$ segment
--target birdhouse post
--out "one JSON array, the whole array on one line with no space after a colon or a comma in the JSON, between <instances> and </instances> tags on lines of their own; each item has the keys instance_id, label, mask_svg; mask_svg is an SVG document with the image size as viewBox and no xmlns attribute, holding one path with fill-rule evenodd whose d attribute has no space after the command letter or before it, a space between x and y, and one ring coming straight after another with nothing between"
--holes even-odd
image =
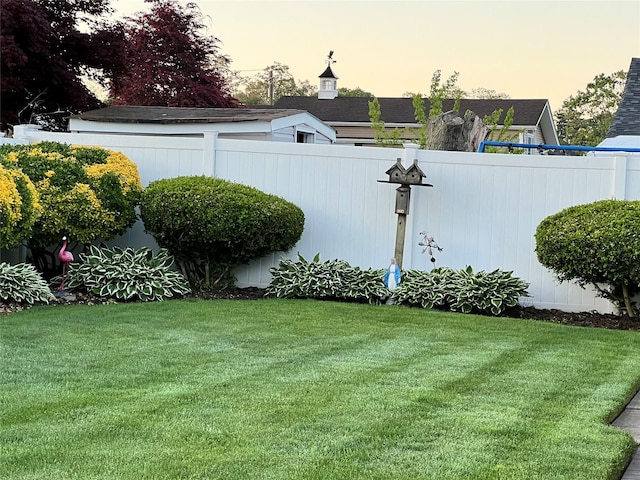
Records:
<instances>
[{"instance_id":1,"label":"birdhouse post","mask_svg":"<svg viewBox=\"0 0 640 480\"><path fill-rule=\"evenodd\" d=\"M402 269L403 256L406 228L406 220L410 207L410 202L411 186L424 186L431 187L432 185L421 182L426 176L423 171L419 168L417 159L414 159L413 164L407 168L403 166L401 158L398 158L395 164L385 172L389 178L388 180L378 180L379 182L401 184L396 190L395 212L398 216L394 257L398 266Z\"/></svg>"}]
</instances>

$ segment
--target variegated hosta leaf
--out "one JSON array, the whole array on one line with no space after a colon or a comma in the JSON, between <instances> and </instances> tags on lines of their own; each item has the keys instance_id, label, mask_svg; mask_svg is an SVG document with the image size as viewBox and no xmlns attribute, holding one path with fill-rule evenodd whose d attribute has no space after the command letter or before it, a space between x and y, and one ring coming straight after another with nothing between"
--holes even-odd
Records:
<instances>
[{"instance_id":1,"label":"variegated hosta leaf","mask_svg":"<svg viewBox=\"0 0 640 480\"><path fill-rule=\"evenodd\" d=\"M439 308L468 313L474 311L499 315L508 307L516 306L520 297L528 296L527 289L529 284L516 277L509 271L495 270L491 272L480 271L475 273L469 265L466 269L458 270L442 267L437 268L429 272L419 271L405 271L400 287L393 292L393 297L396 303L418 306L425 308Z\"/></svg>"},{"instance_id":2,"label":"variegated hosta leaf","mask_svg":"<svg viewBox=\"0 0 640 480\"><path fill-rule=\"evenodd\" d=\"M41 302L47 303L55 298L52 294L48 285L33 265L22 263L14 265L10 265L7 263L0 263L0 299L30 304Z\"/></svg>"},{"instance_id":3,"label":"variegated hosta leaf","mask_svg":"<svg viewBox=\"0 0 640 480\"><path fill-rule=\"evenodd\" d=\"M171 269L174 263L173 259L166 250L162 249L154 256L152 251L146 247L136 250L129 248L121 249L117 247L111 248L100 248L92 246L87 254L80 254L79 264L70 264L68 275L68 288L83 287L100 296L115 298L121 300L140 300L144 301L161 300L178 295L184 295L191 291L188 283L181 273Z\"/></svg>"},{"instance_id":4,"label":"variegated hosta leaf","mask_svg":"<svg viewBox=\"0 0 640 480\"><path fill-rule=\"evenodd\" d=\"M362 270L357 267L353 267L343 260L333 260L321 262L318 254L309 262L298 253L298 262L288 259L281 260L279 266L271 269L272 280L267 290L267 294L282 298L309 298L332 299L346 299L354 301L365 301L371 303L376 303L389 292L382 282L383 270Z\"/></svg>"}]
</instances>

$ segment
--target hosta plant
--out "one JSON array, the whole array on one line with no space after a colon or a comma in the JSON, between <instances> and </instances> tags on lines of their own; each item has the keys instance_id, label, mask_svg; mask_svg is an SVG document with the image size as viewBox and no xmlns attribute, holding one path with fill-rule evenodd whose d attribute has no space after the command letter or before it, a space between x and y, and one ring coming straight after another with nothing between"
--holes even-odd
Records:
<instances>
[{"instance_id":1,"label":"hosta plant","mask_svg":"<svg viewBox=\"0 0 640 480\"><path fill-rule=\"evenodd\" d=\"M278 267L270 269L272 280L267 290L267 295L283 298L311 298L345 300L378 303L382 297L388 296L390 292L381 281L385 270L364 269L350 266L346 261L338 260L333 260L321 262L318 254L310 262L298 254L298 261L287 259L281 260Z\"/></svg>"},{"instance_id":2,"label":"hosta plant","mask_svg":"<svg viewBox=\"0 0 640 480\"><path fill-rule=\"evenodd\" d=\"M419 271L408 271L404 274L403 281L399 288L393 292L393 297L396 303L405 304L427 308L438 308L467 313L476 312L495 315L501 314L506 308L516 306L520 297L528 296L527 289L529 284L518 278L513 276L511 272L497 269L491 272L480 271L475 273L469 265L466 269L457 270L445 267L439 267L429 272Z\"/></svg>"},{"instance_id":3,"label":"hosta plant","mask_svg":"<svg viewBox=\"0 0 640 480\"><path fill-rule=\"evenodd\" d=\"M430 271L410 270L404 272L400 287L393 292L393 298L396 303L425 308L430 309L434 308L447 309L454 300L453 290L450 286L456 274L455 270L444 267L439 267Z\"/></svg>"},{"instance_id":4,"label":"hosta plant","mask_svg":"<svg viewBox=\"0 0 640 480\"><path fill-rule=\"evenodd\" d=\"M3 302L14 302L32 304L39 302L47 303L54 299L47 283L33 265L22 263L14 265L10 265L7 263L0 263L0 300Z\"/></svg>"},{"instance_id":5,"label":"hosta plant","mask_svg":"<svg viewBox=\"0 0 640 480\"><path fill-rule=\"evenodd\" d=\"M451 310L466 313L476 310L482 313L489 313L497 316L508 307L517 306L519 297L528 296L527 289L529 284L518 278L512 276L512 271L495 270L490 272L480 271L475 273L469 265L468 267L457 271L452 286L455 292L455 299L451 305Z\"/></svg>"},{"instance_id":6,"label":"hosta plant","mask_svg":"<svg viewBox=\"0 0 640 480\"><path fill-rule=\"evenodd\" d=\"M96 295L121 300L135 300L150 301L163 300L178 295L184 295L190 292L190 287L182 274L172 269L173 259L164 248L155 255L147 246L137 250L129 248L121 249L117 247L111 248L102 248L91 246L88 252L79 255L80 264L70 264L67 284L70 289L82 287Z\"/></svg>"}]
</instances>

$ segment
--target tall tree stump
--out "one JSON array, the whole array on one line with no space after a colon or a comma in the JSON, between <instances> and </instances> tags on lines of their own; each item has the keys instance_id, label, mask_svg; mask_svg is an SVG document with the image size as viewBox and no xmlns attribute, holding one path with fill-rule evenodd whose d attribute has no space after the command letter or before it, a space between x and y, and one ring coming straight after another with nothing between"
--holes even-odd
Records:
<instances>
[{"instance_id":1,"label":"tall tree stump","mask_svg":"<svg viewBox=\"0 0 640 480\"><path fill-rule=\"evenodd\" d=\"M428 119L426 146L426 150L465 151L477 151L480 143L485 140L490 130L479 116L468 109L463 118L456 112L452 110Z\"/></svg>"}]
</instances>

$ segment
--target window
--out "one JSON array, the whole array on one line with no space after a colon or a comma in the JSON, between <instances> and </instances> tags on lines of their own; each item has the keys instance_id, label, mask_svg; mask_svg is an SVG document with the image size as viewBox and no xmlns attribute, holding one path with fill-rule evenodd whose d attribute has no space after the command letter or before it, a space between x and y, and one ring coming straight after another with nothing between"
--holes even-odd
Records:
<instances>
[{"instance_id":1,"label":"window","mask_svg":"<svg viewBox=\"0 0 640 480\"><path fill-rule=\"evenodd\" d=\"M329 79L325 80L323 80L323 89L326 90L331 90L335 89L333 80Z\"/></svg>"},{"instance_id":2,"label":"window","mask_svg":"<svg viewBox=\"0 0 640 480\"><path fill-rule=\"evenodd\" d=\"M524 136L525 143L530 144L534 144L535 142L535 132L536 131L527 129ZM527 152L527 153L531 154L533 149L529 148ZM537 150L533 150L533 154L537 152Z\"/></svg>"},{"instance_id":3,"label":"window","mask_svg":"<svg viewBox=\"0 0 640 480\"><path fill-rule=\"evenodd\" d=\"M531 144L535 143L535 131L533 130L526 130L525 135L525 143L531 143Z\"/></svg>"},{"instance_id":4,"label":"window","mask_svg":"<svg viewBox=\"0 0 640 480\"><path fill-rule=\"evenodd\" d=\"M296 134L296 143L315 143L315 138L313 133L310 133L302 131L297 131Z\"/></svg>"}]
</instances>

